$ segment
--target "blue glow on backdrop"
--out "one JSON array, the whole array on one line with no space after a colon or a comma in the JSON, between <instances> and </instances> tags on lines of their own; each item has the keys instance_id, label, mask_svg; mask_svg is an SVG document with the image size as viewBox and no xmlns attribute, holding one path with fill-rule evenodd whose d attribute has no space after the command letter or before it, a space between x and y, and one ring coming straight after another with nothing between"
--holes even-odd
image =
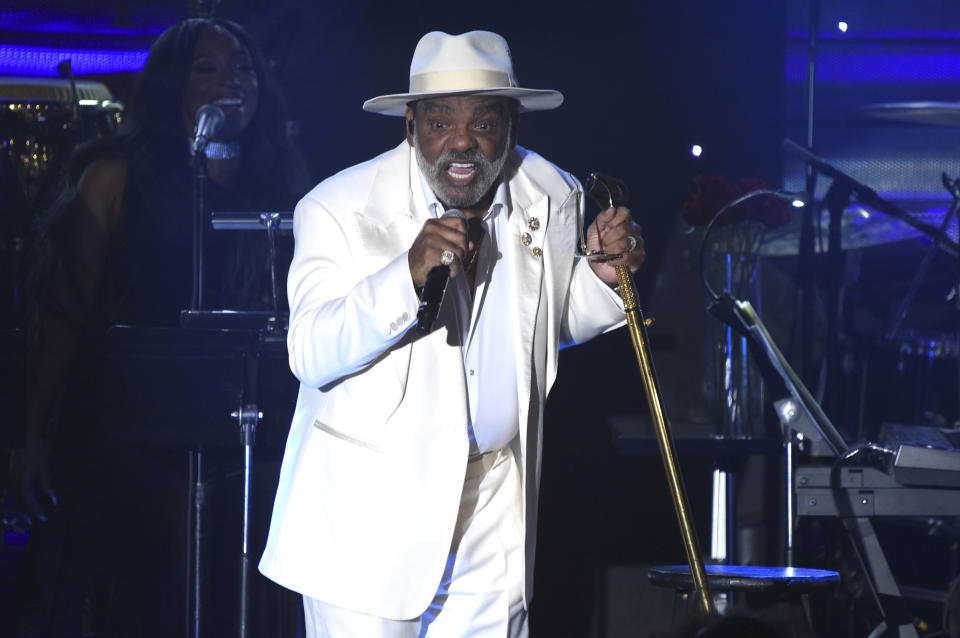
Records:
<instances>
[{"instance_id":1,"label":"blue glow on backdrop","mask_svg":"<svg viewBox=\"0 0 960 638\"><path fill-rule=\"evenodd\" d=\"M949 53L945 51L889 52L874 50L836 54L822 53L817 56L817 82L856 84L871 84L880 82L905 85L916 84L960 84L960 53ZM808 56L804 53L787 53L785 65L787 81L795 83L805 82L807 75Z\"/></svg>"},{"instance_id":2,"label":"blue glow on backdrop","mask_svg":"<svg viewBox=\"0 0 960 638\"><path fill-rule=\"evenodd\" d=\"M70 59L73 72L77 76L121 72L137 72L141 70L147 58L148 50L99 50L13 45L0 45L0 74L24 76L36 76L59 77L57 66L66 59Z\"/></svg>"},{"instance_id":3,"label":"blue glow on backdrop","mask_svg":"<svg viewBox=\"0 0 960 638\"><path fill-rule=\"evenodd\" d=\"M58 15L49 11L33 10L1 10L0 15L0 31L25 34L74 34L104 36L146 35L155 36L161 33L165 25L171 23L173 18L146 21L141 17L136 24L121 22L114 14L72 14Z\"/></svg>"},{"instance_id":4,"label":"blue glow on backdrop","mask_svg":"<svg viewBox=\"0 0 960 638\"><path fill-rule=\"evenodd\" d=\"M953 31L899 30L869 31L858 31L854 34L849 32L836 33L832 30L817 32L817 40L824 43L847 42L863 42L870 41L894 44L901 44L960 43L960 33ZM790 42L806 44L809 37L807 31L791 30L787 32L787 38ZM851 23L847 22L848 29Z\"/></svg>"},{"instance_id":5,"label":"blue glow on backdrop","mask_svg":"<svg viewBox=\"0 0 960 638\"><path fill-rule=\"evenodd\" d=\"M118 12L105 6L98 9L92 6L68 9L63 6L57 8L28 8L0 10L0 74L22 76L58 77L57 66L66 59L71 59L73 72L77 75L92 75L140 71L144 64L151 44L162 31L181 17L180 12L168 7L144 7L135 11Z\"/></svg>"}]
</instances>

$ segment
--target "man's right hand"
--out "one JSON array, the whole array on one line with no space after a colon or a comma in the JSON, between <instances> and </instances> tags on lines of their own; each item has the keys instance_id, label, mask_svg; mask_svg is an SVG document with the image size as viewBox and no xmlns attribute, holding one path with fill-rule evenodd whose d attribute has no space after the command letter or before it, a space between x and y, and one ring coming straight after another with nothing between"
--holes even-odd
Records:
<instances>
[{"instance_id":1,"label":"man's right hand","mask_svg":"<svg viewBox=\"0 0 960 638\"><path fill-rule=\"evenodd\" d=\"M456 258L449 266L451 279L459 273L461 263L471 246L468 240L466 224L459 218L453 217L427 220L414 241L408 253L408 263L415 288L421 288L425 285L428 273L436 266L442 265L441 255L444 250L451 250Z\"/></svg>"}]
</instances>

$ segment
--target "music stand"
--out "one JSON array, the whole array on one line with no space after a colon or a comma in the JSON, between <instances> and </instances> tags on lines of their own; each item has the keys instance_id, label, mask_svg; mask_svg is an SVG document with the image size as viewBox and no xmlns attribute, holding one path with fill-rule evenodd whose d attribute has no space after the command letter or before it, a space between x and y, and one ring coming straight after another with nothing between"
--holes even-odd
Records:
<instances>
[{"instance_id":1,"label":"music stand","mask_svg":"<svg viewBox=\"0 0 960 638\"><path fill-rule=\"evenodd\" d=\"M244 638L248 635L250 558L249 553L249 529L250 493L252 482L252 450L255 443L257 424L265 417L256 396L263 345L269 343L284 344L288 318L280 312L279 302L278 259L279 230L292 228L292 212L267 211L263 212L211 212L211 223L213 230L266 230L268 236L271 277L271 311L205 310L202 305L202 278L194 274L198 286L194 306L189 310L181 310L180 323L182 328L224 333L237 332L241 338L253 339L257 345L250 350L251 342L247 342L243 396L230 415L239 425L244 458L239 597L239 637ZM197 470L193 496L192 547L193 578L189 586L191 597L191 622L196 638L200 636L201 617L200 604L200 546L202 515L202 474L203 450L201 446L194 448L192 462ZM195 266L202 269L202 257L195 261Z\"/></svg>"},{"instance_id":2,"label":"music stand","mask_svg":"<svg viewBox=\"0 0 960 638\"><path fill-rule=\"evenodd\" d=\"M190 476L188 483L188 532L186 589L189 635L200 636L204 615L201 594L202 538L205 534L206 491L203 469L206 448L236 446L236 431L229 426L231 419L239 426L243 451L242 519L239 594L240 636L247 635L250 579L249 530L251 505L252 451L258 426L267 412L269 423L278 425L289 419L293 402L286 403L274 384L281 375L265 371L286 369L285 345L283 338L266 330L261 328L148 328L114 325L107 334L105 352L104 387L112 389L100 398L105 424L115 424L117 430L106 433L116 440L189 449ZM282 444L283 427L266 430L268 444ZM137 429L131 429L130 414L138 414ZM144 386L157 390L142 393Z\"/></svg>"}]
</instances>

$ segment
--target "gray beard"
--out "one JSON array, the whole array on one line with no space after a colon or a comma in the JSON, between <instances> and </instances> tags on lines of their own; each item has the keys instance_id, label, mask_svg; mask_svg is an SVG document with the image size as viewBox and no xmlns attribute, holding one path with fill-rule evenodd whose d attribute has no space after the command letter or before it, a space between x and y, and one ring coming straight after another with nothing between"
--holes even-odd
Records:
<instances>
[{"instance_id":1,"label":"gray beard","mask_svg":"<svg viewBox=\"0 0 960 638\"><path fill-rule=\"evenodd\" d=\"M470 208L476 205L488 192L502 174L510 149L509 142L505 147L501 155L493 161L488 160L478 149L464 152L448 151L439 156L434 164L430 164L422 153L417 135L414 134L414 146L417 164L437 198L447 207L460 208ZM451 186L443 181L444 168L451 162L471 162L476 165L477 175L473 182L463 187ZM508 128L507 138L509 141L511 132Z\"/></svg>"}]
</instances>

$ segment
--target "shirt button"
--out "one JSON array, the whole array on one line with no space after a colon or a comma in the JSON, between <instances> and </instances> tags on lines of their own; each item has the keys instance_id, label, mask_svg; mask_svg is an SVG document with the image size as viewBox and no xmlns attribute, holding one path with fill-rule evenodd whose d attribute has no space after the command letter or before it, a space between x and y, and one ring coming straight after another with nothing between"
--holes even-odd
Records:
<instances>
[{"instance_id":1,"label":"shirt button","mask_svg":"<svg viewBox=\"0 0 960 638\"><path fill-rule=\"evenodd\" d=\"M474 376L475 372L474 368L469 370L469 375L472 376Z\"/></svg>"}]
</instances>

